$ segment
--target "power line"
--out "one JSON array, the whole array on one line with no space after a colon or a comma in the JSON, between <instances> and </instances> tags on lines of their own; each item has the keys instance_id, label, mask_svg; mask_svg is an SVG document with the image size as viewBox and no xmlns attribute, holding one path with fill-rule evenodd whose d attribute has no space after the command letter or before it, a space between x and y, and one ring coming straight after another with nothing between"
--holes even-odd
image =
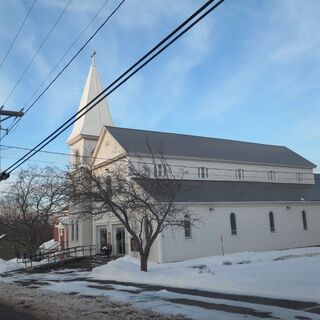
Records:
<instances>
[{"instance_id":1,"label":"power line","mask_svg":"<svg viewBox=\"0 0 320 320\"><path fill-rule=\"evenodd\" d=\"M106 0L104 3L89 22L73 42L68 48L60 59L41 83L31 96L28 101L24 104L23 109L25 109L25 114L28 113L38 100L37 98L34 103L27 107L27 106L31 101L37 93L50 77L60 64L70 51L75 45L81 37L87 30L92 23L106 6L109 2L111 0ZM7 134L16 129L21 119L15 119L10 125L7 131ZM48 86L45 91L51 86L56 79ZM85 46L88 44L86 42ZM58 75L60 76L62 72ZM2 140L1 138L0 141Z\"/></svg>"},{"instance_id":2,"label":"power line","mask_svg":"<svg viewBox=\"0 0 320 320\"><path fill-rule=\"evenodd\" d=\"M229 179L231 175L234 176L236 169L232 168L222 168L211 166L210 165L205 167L211 171L215 171L230 172L230 175L224 174L220 174L214 173L214 176L229 177ZM252 174L257 173L268 174L269 170L264 170L244 169L245 174L245 178L262 178L257 175L249 175L245 173L248 173ZM193 165L172 164L168 164L168 167L182 169L187 169L185 170L191 169L193 170L205 165L201 164L192 166ZM72 158L77 158L78 156L73 154L53 151L45 150L40 150L39 153L52 154L54 155L65 156ZM4 151L9 149L13 149L29 151L33 149L29 148L7 145L0 145L1 148L7 148L2 150ZM79 156L79 157L83 159L96 160L102 160L104 161L111 159L103 157L83 156ZM142 161L138 161L130 160L131 163L143 165L151 165L155 164L154 162ZM284 174L293 175L297 172L291 171L273 170L277 174ZM188 172L187 174L194 175L198 175L198 172L192 173ZM304 174L310 175L313 173L305 173ZM291 179L296 181L296 177ZM60 161L55 163L61 163ZM242 166L239 164L239 168ZM118 161L122 161L121 159ZM310 180L309 178L306 180Z\"/></svg>"},{"instance_id":3,"label":"power line","mask_svg":"<svg viewBox=\"0 0 320 320\"><path fill-rule=\"evenodd\" d=\"M288 177L282 178L286 180L273 180L263 179L267 181L260 181L264 178L258 175L251 175L245 174L244 178L240 180L234 180L235 174L234 176L235 170L233 169L224 169L220 168L208 167L209 171L213 170L214 171L218 170L223 171L230 171L230 174L221 174L214 172L209 173L210 178L203 179L199 177L196 171L191 172L189 171L184 172L184 177L187 179L191 177L192 180L204 181L217 181L217 180L212 180L212 178L218 178L218 180L219 181L247 182L259 182L278 183L294 183L295 187L297 185L303 184L308 181L312 182L315 180L311 177L304 177L302 182L298 183L296 178L292 177ZM39 163L49 163L53 164L66 165L66 163L64 162L45 160L33 160L29 159L28 161ZM175 167L179 169L198 169L197 166L178 165L180 164L174 165L171 164L167 166L171 169ZM155 163L146 161L140 162L131 160L130 162L135 164L146 165L152 165ZM246 170L244 172L268 173L268 171ZM277 171L276 174L281 173L286 173L292 175L296 172L281 172ZM2 156L6 159L18 159L18 158ZM93 158L95 159L108 160L107 158ZM63 154L64 155L73 156L68 154ZM45 153L55 153L53 152L47 152ZM175 176L178 177L179 173ZM313 175L311 173L307 175ZM223 180L219 180L220 179L225 179ZM61 153L57 154L61 155Z\"/></svg>"},{"instance_id":4,"label":"power line","mask_svg":"<svg viewBox=\"0 0 320 320\"><path fill-rule=\"evenodd\" d=\"M6 179L10 174L10 173L16 169L54 140L74 123L92 109L99 103L123 84L127 81L135 74L149 63L161 53L176 41L183 35L211 12L224 2L224 0L220 0L214 5L210 7L203 13L204 10L214 2L214 0L209 0L188 18L178 27L166 37L162 40L146 54L127 70L104 90L74 115L66 121L46 138L42 140L39 144L17 161L1 173ZM172 37L190 22L192 22L177 35Z\"/></svg>"},{"instance_id":5,"label":"power line","mask_svg":"<svg viewBox=\"0 0 320 320\"><path fill-rule=\"evenodd\" d=\"M54 161L46 160L33 160L29 159L28 161L41 163L45 163L58 164L64 165L67 163L63 162ZM17 159L19 158L12 157L2 156L3 159Z\"/></svg>"},{"instance_id":6,"label":"power line","mask_svg":"<svg viewBox=\"0 0 320 320\"><path fill-rule=\"evenodd\" d=\"M35 53L27 66L24 70L13 88L7 97L2 104L3 105L5 105L17 87L25 75L31 65L46 42L57 25L69 6L72 0L69 0L64 8L54 23L44 39Z\"/></svg>"},{"instance_id":7,"label":"power line","mask_svg":"<svg viewBox=\"0 0 320 320\"><path fill-rule=\"evenodd\" d=\"M19 35L24 25L32 10L37 0L34 0L26 15L17 32L13 40L4 56L2 61L0 65L0 71L9 54Z\"/></svg>"}]
</instances>

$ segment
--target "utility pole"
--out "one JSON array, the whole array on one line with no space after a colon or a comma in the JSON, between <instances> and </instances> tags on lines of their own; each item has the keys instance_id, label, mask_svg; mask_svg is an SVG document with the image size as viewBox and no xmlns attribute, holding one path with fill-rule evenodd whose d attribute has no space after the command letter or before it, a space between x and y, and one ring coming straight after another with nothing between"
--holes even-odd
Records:
<instances>
[{"instance_id":1,"label":"utility pole","mask_svg":"<svg viewBox=\"0 0 320 320\"><path fill-rule=\"evenodd\" d=\"M5 131L6 134L8 134L8 129L6 129L2 128L2 122L9 119L10 118L15 118L22 117L24 114L21 109L21 111L4 110L3 107L4 107L3 105L0 109L0 142L2 139L2 131ZM6 172L2 172L1 169L1 145L0 148L0 181L5 180L9 178L10 174ZM5 116L4 117L4 118L1 117Z\"/></svg>"}]
</instances>

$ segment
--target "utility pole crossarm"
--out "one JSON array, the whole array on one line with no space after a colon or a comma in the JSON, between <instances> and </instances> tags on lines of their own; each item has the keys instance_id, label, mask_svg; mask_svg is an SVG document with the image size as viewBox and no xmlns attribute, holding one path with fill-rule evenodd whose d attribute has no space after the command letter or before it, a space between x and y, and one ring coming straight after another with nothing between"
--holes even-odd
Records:
<instances>
[{"instance_id":1,"label":"utility pole crossarm","mask_svg":"<svg viewBox=\"0 0 320 320\"><path fill-rule=\"evenodd\" d=\"M3 129L1 123L1 122L10 118L12 117L16 118L21 117L25 114L22 111L23 109L20 111L4 110L2 105L1 109L0 107L0 141L2 137L2 130L4 130L8 135L8 129ZM1 171L1 146L0 148L0 181L7 180L10 176L10 174L5 171ZM3 119L1 119L1 118L3 116L7 117Z\"/></svg>"},{"instance_id":2,"label":"utility pole crossarm","mask_svg":"<svg viewBox=\"0 0 320 320\"><path fill-rule=\"evenodd\" d=\"M10 176L10 174L4 171L3 170L0 174L0 181L7 180Z\"/></svg>"},{"instance_id":3,"label":"utility pole crossarm","mask_svg":"<svg viewBox=\"0 0 320 320\"><path fill-rule=\"evenodd\" d=\"M0 115L8 116L13 117L22 117L24 113L21 111L15 111L0 109Z\"/></svg>"}]
</instances>

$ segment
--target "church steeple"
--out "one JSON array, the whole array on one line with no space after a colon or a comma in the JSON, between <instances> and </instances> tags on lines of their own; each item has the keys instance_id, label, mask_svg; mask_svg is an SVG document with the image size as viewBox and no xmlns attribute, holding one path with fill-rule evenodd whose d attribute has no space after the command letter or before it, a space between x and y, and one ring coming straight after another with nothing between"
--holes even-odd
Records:
<instances>
[{"instance_id":1,"label":"church steeple","mask_svg":"<svg viewBox=\"0 0 320 320\"><path fill-rule=\"evenodd\" d=\"M100 134L102 128L107 125L112 126L113 124L107 101L105 99L102 101L92 109L81 118L74 123L73 129L67 141L68 145L71 146L81 139L97 140ZM80 110L99 94L103 89L95 61L95 56L96 52L94 50L91 56L93 61L89 71L82 95L80 103L78 110Z\"/></svg>"}]
</instances>

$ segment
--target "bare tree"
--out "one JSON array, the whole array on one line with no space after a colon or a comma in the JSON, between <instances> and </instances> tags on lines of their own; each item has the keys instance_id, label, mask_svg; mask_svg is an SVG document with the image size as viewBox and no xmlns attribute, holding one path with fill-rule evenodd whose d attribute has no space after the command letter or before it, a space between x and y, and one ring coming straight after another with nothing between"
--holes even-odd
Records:
<instances>
[{"instance_id":1,"label":"bare tree","mask_svg":"<svg viewBox=\"0 0 320 320\"><path fill-rule=\"evenodd\" d=\"M186 208L176 203L177 197L180 191L184 175L182 170L178 174L174 174L162 155L156 159L153 156L148 164L142 160L132 162L127 159L119 160L106 168L93 168L89 163L84 163L74 172L70 174L71 191L71 198L76 197L81 204L79 208L86 208L86 213L89 207L91 214L95 216L104 215L117 218L123 225L131 237L140 255L140 271L148 271L148 259L151 248L159 234L166 228L180 228L185 226L186 216L188 214L188 223L194 224L198 218L186 210ZM161 164L161 177L152 169ZM79 214L83 213L80 209Z\"/></svg>"},{"instance_id":2,"label":"bare tree","mask_svg":"<svg viewBox=\"0 0 320 320\"><path fill-rule=\"evenodd\" d=\"M67 199L65 189L65 173L55 168L50 167L42 168L33 167L21 170L7 191L0 196L0 226L7 234L9 240L20 247L24 248L25 252L35 254L39 246L44 242L52 238L53 231L51 215L60 211L65 204Z\"/></svg>"}]
</instances>

